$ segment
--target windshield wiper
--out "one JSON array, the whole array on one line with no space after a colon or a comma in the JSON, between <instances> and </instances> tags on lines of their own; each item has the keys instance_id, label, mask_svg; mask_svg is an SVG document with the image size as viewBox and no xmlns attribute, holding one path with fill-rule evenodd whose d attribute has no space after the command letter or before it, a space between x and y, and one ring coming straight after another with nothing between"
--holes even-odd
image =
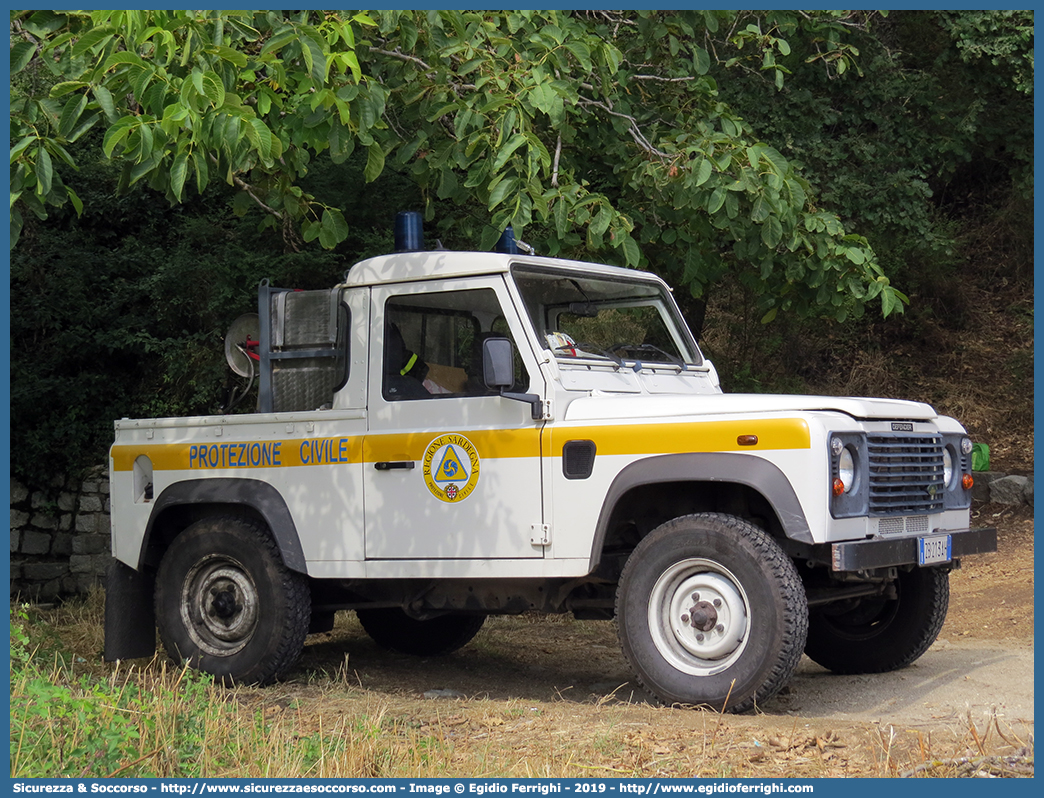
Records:
<instances>
[{"instance_id":1,"label":"windshield wiper","mask_svg":"<svg viewBox=\"0 0 1044 798\"><path fill-rule=\"evenodd\" d=\"M679 358L652 344L634 344L623 342L609 346L609 351L615 353L619 350L624 350L626 354L632 352L638 355L643 352L653 355L659 355L666 359L666 362L684 371L686 367L685 363ZM643 366L641 359L637 356L629 359L635 359L634 371L640 371Z\"/></svg>"},{"instance_id":2,"label":"windshield wiper","mask_svg":"<svg viewBox=\"0 0 1044 798\"><path fill-rule=\"evenodd\" d=\"M622 368L624 364L623 360L611 350L605 350L586 342L574 342L576 343L555 347L553 351L557 352L569 350L573 351L575 357L580 357L587 354L603 357L613 362L618 368Z\"/></svg>"}]
</instances>

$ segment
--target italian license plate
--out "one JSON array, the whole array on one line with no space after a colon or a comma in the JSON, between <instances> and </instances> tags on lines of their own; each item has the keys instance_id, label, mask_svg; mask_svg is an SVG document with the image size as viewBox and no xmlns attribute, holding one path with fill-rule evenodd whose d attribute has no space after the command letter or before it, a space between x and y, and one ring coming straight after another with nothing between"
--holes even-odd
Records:
<instances>
[{"instance_id":1,"label":"italian license plate","mask_svg":"<svg viewBox=\"0 0 1044 798\"><path fill-rule=\"evenodd\" d=\"M918 559L920 565L926 565L950 562L952 558L952 543L950 535L939 535L918 538Z\"/></svg>"}]
</instances>

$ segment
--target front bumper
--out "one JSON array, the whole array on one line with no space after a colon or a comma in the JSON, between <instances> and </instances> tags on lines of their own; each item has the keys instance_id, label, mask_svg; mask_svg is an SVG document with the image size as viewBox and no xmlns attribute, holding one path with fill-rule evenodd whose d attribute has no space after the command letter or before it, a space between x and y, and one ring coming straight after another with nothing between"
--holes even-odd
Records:
<instances>
[{"instance_id":1,"label":"front bumper","mask_svg":"<svg viewBox=\"0 0 1044 798\"><path fill-rule=\"evenodd\" d=\"M952 560L975 554L997 551L997 535L996 528L986 528L951 530L937 530L930 534L837 543L831 544L831 567L833 571L844 572L907 565L916 565L918 561L918 538L947 534L951 536L952 550Z\"/></svg>"}]
</instances>

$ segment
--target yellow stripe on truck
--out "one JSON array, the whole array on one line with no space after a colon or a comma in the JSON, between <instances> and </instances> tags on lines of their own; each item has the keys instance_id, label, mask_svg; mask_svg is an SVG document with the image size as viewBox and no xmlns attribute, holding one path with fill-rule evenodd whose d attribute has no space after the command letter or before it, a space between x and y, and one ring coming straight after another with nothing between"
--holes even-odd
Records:
<instances>
[{"instance_id":1,"label":"yellow stripe on truck","mask_svg":"<svg viewBox=\"0 0 1044 798\"><path fill-rule=\"evenodd\" d=\"M155 470L200 470L272 468L339 465L404 460L420 461L431 441L443 435L461 434L473 443L480 457L495 459L538 456L540 428L502 430L471 430L461 433L446 431L415 433L264 441L179 444L118 445L111 448L114 471L131 471L136 458L142 455L149 457ZM810 435L807 423L800 419L771 420L589 426L558 426L551 428L551 455L561 457L563 444L570 440L587 439L594 441L599 455L643 455L700 452L767 450L810 448ZM757 435L756 445L741 445L739 437Z\"/></svg>"},{"instance_id":2,"label":"yellow stripe on truck","mask_svg":"<svg viewBox=\"0 0 1044 798\"><path fill-rule=\"evenodd\" d=\"M552 427L552 455L560 457L565 443L571 440L589 439L595 442L598 455L626 455L669 454L695 452L754 451L809 448L811 444L808 425L803 419L768 419L770 420L722 421L660 424L654 423L620 426ZM756 436L757 444L744 445L739 442L740 436Z\"/></svg>"}]
</instances>

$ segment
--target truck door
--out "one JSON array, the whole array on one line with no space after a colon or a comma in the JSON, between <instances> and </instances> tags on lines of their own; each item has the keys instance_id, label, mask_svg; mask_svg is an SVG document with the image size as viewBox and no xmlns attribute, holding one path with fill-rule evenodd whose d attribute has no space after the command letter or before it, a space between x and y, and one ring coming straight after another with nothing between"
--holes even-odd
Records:
<instances>
[{"instance_id":1,"label":"truck door","mask_svg":"<svg viewBox=\"0 0 1044 798\"><path fill-rule=\"evenodd\" d=\"M373 287L372 292L368 425L363 454L365 502L365 555L367 559L507 559L543 557L543 547L532 542L534 526L543 523L540 456L541 422L532 420L531 405L503 398L483 386L480 343L489 336L505 336L523 347L516 361L516 390L544 393L541 377L501 277L490 277Z\"/></svg>"}]
</instances>

